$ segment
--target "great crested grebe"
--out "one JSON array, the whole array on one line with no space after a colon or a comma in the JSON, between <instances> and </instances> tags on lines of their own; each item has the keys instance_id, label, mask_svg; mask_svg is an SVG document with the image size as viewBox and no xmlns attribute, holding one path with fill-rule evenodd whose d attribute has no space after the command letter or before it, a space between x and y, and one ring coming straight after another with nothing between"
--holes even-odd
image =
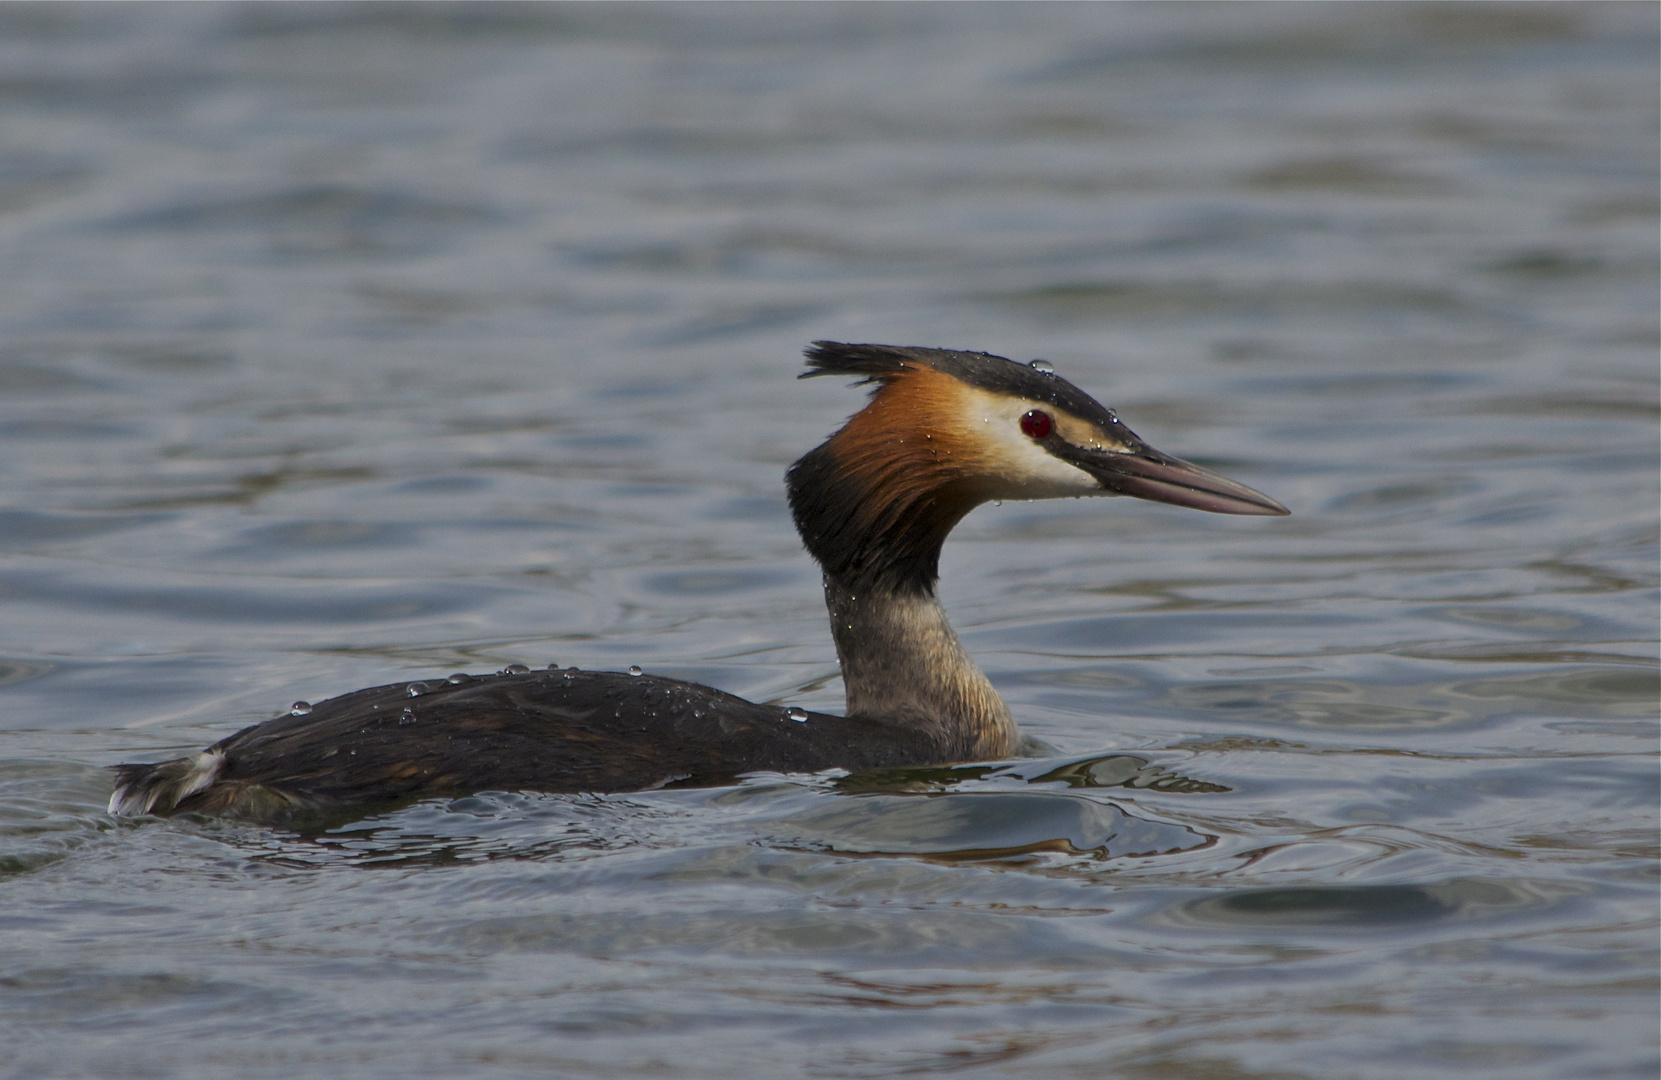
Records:
<instances>
[{"instance_id":1,"label":"great crested grebe","mask_svg":"<svg viewBox=\"0 0 1661 1080\"><path fill-rule=\"evenodd\" d=\"M1158 452L1141 441L1106 408L1038 361L1026 365L985 353L820 341L807 351L808 376L844 375L875 385L867 405L786 472L790 507L805 547L823 569L825 597L846 691L845 717L756 704L702 685L641 674L510 667L499 674L391 684L352 692L244 729L193 756L155 764L119 764L110 810L122 814L200 812L276 821L306 811L484 791L611 792L720 783L753 771L806 772L994 760L1015 755L1020 737L1006 704L959 643L935 594L939 553L950 530L975 506L991 500L1124 495L1225 514L1285 515L1287 508L1255 490Z\"/></svg>"}]
</instances>

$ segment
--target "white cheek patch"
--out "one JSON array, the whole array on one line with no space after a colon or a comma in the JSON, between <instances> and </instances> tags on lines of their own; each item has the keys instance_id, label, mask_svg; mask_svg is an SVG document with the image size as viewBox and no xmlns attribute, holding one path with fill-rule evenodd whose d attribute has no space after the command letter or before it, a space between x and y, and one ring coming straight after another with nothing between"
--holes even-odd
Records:
<instances>
[{"instance_id":1,"label":"white cheek patch","mask_svg":"<svg viewBox=\"0 0 1661 1080\"><path fill-rule=\"evenodd\" d=\"M1021 419L1028 411L1039 409L1053 414L1053 410L1040 404L971 390L965 395L964 434L978 446L991 487L991 499L1032 499L1109 494L1092 475L1051 455L1033 439L1021 432Z\"/></svg>"}]
</instances>

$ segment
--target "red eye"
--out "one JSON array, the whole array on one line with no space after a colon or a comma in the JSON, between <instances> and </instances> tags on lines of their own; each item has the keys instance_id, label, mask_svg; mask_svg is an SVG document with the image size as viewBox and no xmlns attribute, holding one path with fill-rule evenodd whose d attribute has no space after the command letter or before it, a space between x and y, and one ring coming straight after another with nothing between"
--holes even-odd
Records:
<instances>
[{"instance_id":1,"label":"red eye","mask_svg":"<svg viewBox=\"0 0 1661 1080\"><path fill-rule=\"evenodd\" d=\"M1048 437L1053 430L1053 420L1048 413L1038 410L1033 410L1026 413L1020 420L1021 431L1027 436L1036 440Z\"/></svg>"}]
</instances>

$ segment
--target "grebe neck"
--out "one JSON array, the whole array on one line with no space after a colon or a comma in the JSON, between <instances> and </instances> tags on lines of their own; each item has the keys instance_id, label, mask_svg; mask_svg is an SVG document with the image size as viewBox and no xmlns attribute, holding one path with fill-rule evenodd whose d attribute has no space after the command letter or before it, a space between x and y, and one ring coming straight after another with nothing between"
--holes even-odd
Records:
<instances>
[{"instance_id":1,"label":"grebe neck","mask_svg":"<svg viewBox=\"0 0 1661 1080\"><path fill-rule=\"evenodd\" d=\"M845 686L847 715L928 731L948 749L949 760L991 760L1013 755L1021 737L1005 703L960 643L932 589L892 591L879 586L856 587L828 574L825 578L826 601Z\"/></svg>"}]
</instances>

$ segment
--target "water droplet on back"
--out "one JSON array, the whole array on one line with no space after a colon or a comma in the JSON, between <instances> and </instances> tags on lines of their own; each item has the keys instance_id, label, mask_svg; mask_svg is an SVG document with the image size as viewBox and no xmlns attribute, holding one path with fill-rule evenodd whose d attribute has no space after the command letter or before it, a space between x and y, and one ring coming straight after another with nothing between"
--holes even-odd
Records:
<instances>
[{"instance_id":1,"label":"water droplet on back","mask_svg":"<svg viewBox=\"0 0 1661 1080\"><path fill-rule=\"evenodd\" d=\"M1034 359L1030 361L1028 366L1037 371L1044 373L1054 373L1054 366L1050 361L1042 359Z\"/></svg>"},{"instance_id":2,"label":"water droplet on back","mask_svg":"<svg viewBox=\"0 0 1661 1080\"><path fill-rule=\"evenodd\" d=\"M417 697L429 692L432 688L428 683L422 682L412 682L406 686L406 692L409 697Z\"/></svg>"},{"instance_id":3,"label":"water droplet on back","mask_svg":"<svg viewBox=\"0 0 1661 1080\"><path fill-rule=\"evenodd\" d=\"M643 669L637 665L632 665L627 669L627 673L631 676L637 677L643 675Z\"/></svg>"},{"instance_id":4,"label":"water droplet on back","mask_svg":"<svg viewBox=\"0 0 1661 1080\"><path fill-rule=\"evenodd\" d=\"M790 720L804 723L809 719L809 714L804 710L798 707L792 707L788 709L786 714Z\"/></svg>"},{"instance_id":5,"label":"water droplet on back","mask_svg":"<svg viewBox=\"0 0 1661 1080\"><path fill-rule=\"evenodd\" d=\"M474 681L476 678L466 673L458 672L450 676L445 680L448 684L455 685L460 685Z\"/></svg>"},{"instance_id":6,"label":"water droplet on back","mask_svg":"<svg viewBox=\"0 0 1661 1080\"><path fill-rule=\"evenodd\" d=\"M524 674L529 672L529 667L523 664L518 663L514 663L506 666L497 673L500 675L511 675Z\"/></svg>"},{"instance_id":7,"label":"water droplet on back","mask_svg":"<svg viewBox=\"0 0 1661 1080\"><path fill-rule=\"evenodd\" d=\"M546 667L546 671L555 672L561 670L560 665L556 662L554 663L549 663Z\"/></svg>"},{"instance_id":8,"label":"water droplet on back","mask_svg":"<svg viewBox=\"0 0 1661 1080\"><path fill-rule=\"evenodd\" d=\"M409 726L415 722L415 714L411 708L406 707L402 711L400 718L398 722L399 726Z\"/></svg>"},{"instance_id":9,"label":"water droplet on back","mask_svg":"<svg viewBox=\"0 0 1661 1080\"><path fill-rule=\"evenodd\" d=\"M290 715L295 716L303 716L308 714L313 710L313 706L308 701L300 700L293 703L289 711Z\"/></svg>"}]
</instances>

